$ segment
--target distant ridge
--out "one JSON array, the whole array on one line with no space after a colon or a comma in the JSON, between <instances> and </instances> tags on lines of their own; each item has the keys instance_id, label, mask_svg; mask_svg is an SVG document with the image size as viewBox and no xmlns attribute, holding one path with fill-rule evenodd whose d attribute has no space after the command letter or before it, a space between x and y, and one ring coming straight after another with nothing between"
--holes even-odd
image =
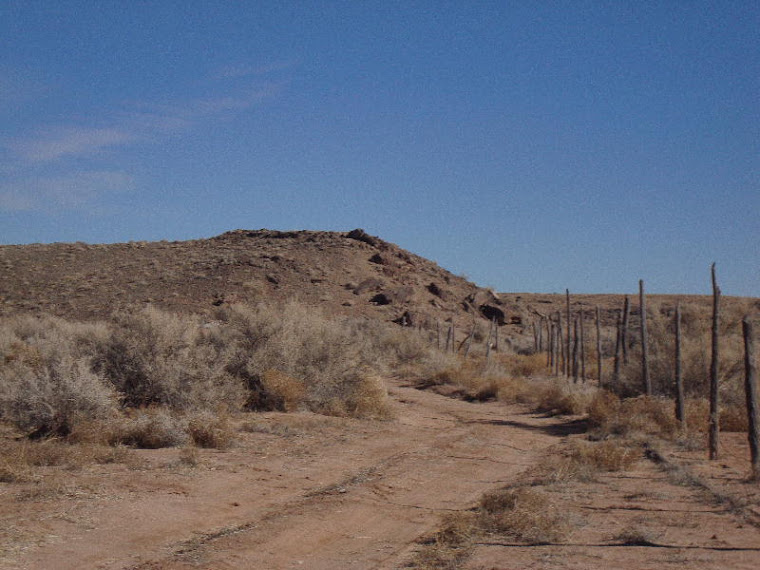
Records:
<instances>
[{"instance_id":1,"label":"distant ridge","mask_svg":"<svg viewBox=\"0 0 760 570\"><path fill-rule=\"evenodd\" d=\"M62 243L0 246L0 315L43 311L76 319L105 318L115 310L151 303L169 309L208 313L221 304L295 300L323 308L326 312L368 316L407 325L433 327L435 322L497 319L501 325L522 326L527 308L517 303L511 303L424 258L358 229L347 232L251 230L238 229L207 239L183 241L134 242L113 244Z\"/></svg>"}]
</instances>

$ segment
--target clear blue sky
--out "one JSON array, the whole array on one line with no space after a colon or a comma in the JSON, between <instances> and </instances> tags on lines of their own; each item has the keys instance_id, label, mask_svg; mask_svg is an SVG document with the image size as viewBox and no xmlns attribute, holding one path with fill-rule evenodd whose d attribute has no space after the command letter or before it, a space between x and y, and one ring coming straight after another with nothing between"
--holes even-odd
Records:
<instances>
[{"instance_id":1,"label":"clear blue sky","mask_svg":"<svg viewBox=\"0 0 760 570\"><path fill-rule=\"evenodd\" d=\"M449 270L502 291L634 292L641 277L651 293L709 293L709 264L715 260L724 294L760 296L760 3L735 1L526 2L410 1L358 2L0 1L0 243L71 241L106 242L209 237L234 228L348 230L358 227L433 260Z\"/></svg>"}]
</instances>

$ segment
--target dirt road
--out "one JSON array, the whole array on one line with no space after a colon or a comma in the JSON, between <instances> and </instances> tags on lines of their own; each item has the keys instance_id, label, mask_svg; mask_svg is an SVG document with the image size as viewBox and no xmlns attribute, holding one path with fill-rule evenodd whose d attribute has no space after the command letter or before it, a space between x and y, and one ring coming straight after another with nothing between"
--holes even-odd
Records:
<instances>
[{"instance_id":1,"label":"dirt road","mask_svg":"<svg viewBox=\"0 0 760 570\"><path fill-rule=\"evenodd\" d=\"M563 421L524 413L497 403L470 403L415 389L397 381L389 386L396 419L384 422L355 421L304 414L264 414L243 433L239 444L229 451L201 451L199 465L187 468L178 458L178 450L140 451L145 462L134 467L99 466L77 476L76 493L29 505L27 525L17 520L20 536L33 536L35 540L4 560L7 568L53 569L307 568L311 569L394 568L408 557L416 539L434 528L442 513L469 508L483 492L503 484L535 462L543 450L559 441L565 433Z\"/></svg>"}]
</instances>

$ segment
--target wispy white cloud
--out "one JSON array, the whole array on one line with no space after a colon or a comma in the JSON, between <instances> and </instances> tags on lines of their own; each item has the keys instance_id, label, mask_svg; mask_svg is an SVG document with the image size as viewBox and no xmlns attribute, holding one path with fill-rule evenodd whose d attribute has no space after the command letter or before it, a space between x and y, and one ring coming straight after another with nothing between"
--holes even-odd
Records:
<instances>
[{"instance_id":1,"label":"wispy white cloud","mask_svg":"<svg viewBox=\"0 0 760 570\"><path fill-rule=\"evenodd\" d=\"M226 79L265 75L292 68L298 64L298 60L283 60L261 65L245 64L230 65L222 67L213 74L213 77L217 79Z\"/></svg>"},{"instance_id":2,"label":"wispy white cloud","mask_svg":"<svg viewBox=\"0 0 760 570\"><path fill-rule=\"evenodd\" d=\"M0 211L53 211L91 208L104 196L131 190L135 186L132 177L122 171L87 171L48 177L32 177L22 180L0 184Z\"/></svg>"},{"instance_id":3,"label":"wispy white cloud","mask_svg":"<svg viewBox=\"0 0 760 570\"><path fill-rule=\"evenodd\" d=\"M33 163L53 161L68 156L92 155L106 148L125 144L134 140L133 134L119 128L96 128L72 126L47 129L35 136L10 142L8 146L18 155L28 161Z\"/></svg>"},{"instance_id":4,"label":"wispy white cloud","mask_svg":"<svg viewBox=\"0 0 760 570\"><path fill-rule=\"evenodd\" d=\"M134 184L130 176L119 169L120 151L130 146L161 143L173 138L184 136L207 123L230 120L281 92L284 84L259 79L246 81L247 85L214 96L179 99L167 102L126 102L111 113L89 119L86 124L51 125L15 138L0 137L0 211L40 211L80 209L97 210L99 200L108 194L133 190ZM238 69L234 74L239 77L254 74L262 75L276 69L287 67L289 62L252 69ZM0 76L0 93L17 90L11 82L3 84Z\"/></svg>"}]
</instances>

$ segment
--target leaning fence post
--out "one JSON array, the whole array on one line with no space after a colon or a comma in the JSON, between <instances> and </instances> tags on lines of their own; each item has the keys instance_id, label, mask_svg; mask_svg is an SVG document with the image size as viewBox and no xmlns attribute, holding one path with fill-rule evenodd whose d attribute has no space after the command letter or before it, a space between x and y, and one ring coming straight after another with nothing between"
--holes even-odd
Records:
<instances>
[{"instance_id":1,"label":"leaning fence post","mask_svg":"<svg viewBox=\"0 0 760 570\"><path fill-rule=\"evenodd\" d=\"M615 351L613 375L613 383L615 386L619 385L620 375L621 355L622 333L622 316L620 310L617 311L616 330L616 338Z\"/></svg>"},{"instance_id":2,"label":"leaning fence post","mask_svg":"<svg viewBox=\"0 0 760 570\"><path fill-rule=\"evenodd\" d=\"M579 369L578 354L579 343L578 324L578 315L576 315L573 324L573 336L572 359L572 374L574 383L578 383L578 373Z\"/></svg>"},{"instance_id":3,"label":"leaning fence post","mask_svg":"<svg viewBox=\"0 0 760 570\"><path fill-rule=\"evenodd\" d=\"M582 308L579 315L580 323L580 327L579 331L580 335L580 362L581 370L580 374L582 382L586 382L585 350L584 318L584 313Z\"/></svg>"},{"instance_id":4,"label":"leaning fence post","mask_svg":"<svg viewBox=\"0 0 760 570\"><path fill-rule=\"evenodd\" d=\"M642 361L642 378L646 395L651 397L652 391L651 379L649 372L649 358L647 326L646 309L646 298L644 290L644 281L639 279L640 313L641 327Z\"/></svg>"},{"instance_id":5,"label":"leaning fence post","mask_svg":"<svg viewBox=\"0 0 760 570\"><path fill-rule=\"evenodd\" d=\"M719 339L719 332L718 328L719 320L720 298L720 289L717 283L715 267L715 262L711 267L711 273L713 293L712 343L710 377L710 405L709 440L709 459L714 460L718 459L719 455L719 392L718 375L719 353L718 343Z\"/></svg>"},{"instance_id":6,"label":"leaning fence post","mask_svg":"<svg viewBox=\"0 0 760 570\"><path fill-rule=\"evenodd\" d=\"M745 349L744 361L745 367L745 390L748 419L748 435L751 459L752 475L752 480L760 480L760 416L758 410L758 393L753 341L753 327L747 315L742 320L742 325Z\"/></svg>"},{"instance_id":7,"label":"leaning fence post","mask_svg":"<svg viewBox=\"0 0 760 570\"><path fill-rule=\"evenodd\" d=\"M681 338L681 316L680 301L676 302L675 317L675 373L676 395L676 419L680 422L682 427L685 427L684 394L682 371Z\"/></svg>"},{"instance_id":8,"label":"leaning fence post","mask_svg":"<svg viewBox=\"0 0 760 570\"><path fill-rule=\"evenodd\" d=\"M571 370L570 356L571 352L571 323L570 300L570 296L569 289L566 289L566 312L567 328L566 351L567 356L565 361L566 363L565 369L566 377L570 378Z\"/></svg>"},{"instance_id":9,"label":"leaning fence post","mask_svg":"<svg viewBox=\"0 0 760 570\"><path fill-rule=\"evenodd\" d=\"M628 365L628 339L627 337L630 318L630 299L628 295L625 295L623 311L621 335L621 343L623 364Z\"/></svg>"},{"instance_id":10,"label":"leaning fence post","mask_svg":"<svg viewBox=\"0 0 760 570\"><path fill-rule=\"evenodd\" d=\"M597 364L597 370L598 386L603 387L602 368L601 336L600 319L600 309L598 305L595 307L596 323L596 342Z\"/></svg>"}]
</instances>

